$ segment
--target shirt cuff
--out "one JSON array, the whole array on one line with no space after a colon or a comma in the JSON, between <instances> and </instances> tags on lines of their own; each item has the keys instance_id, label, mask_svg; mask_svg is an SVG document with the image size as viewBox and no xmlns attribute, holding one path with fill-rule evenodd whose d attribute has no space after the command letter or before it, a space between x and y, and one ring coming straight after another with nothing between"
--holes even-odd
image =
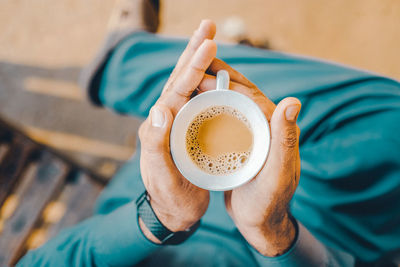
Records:
<instances>
[{"instance_id":1,"label":"shirt cuff","mask_svg":"<svg viewBox=\"0 0 400 267\"><path fill-rule=\"evenodd\" d=\"M162 246L152 242L145 237L140 228L138 220L136 203L132 201L109 214L105 215L94 228L92 232L95 242L94 246L96 255L110 266L131 266L148 256L148 255L161 247Z\"/></svg>"},{"instance_id":2,"label":"shirt cuff","mask_svg":"<svg viewBox=\"0 0 400 267\"><path fill-rule=\"evenodd\" d=\"M296 221L297 225L298 225L296 238L290 249L284 254L276 257L268 257L261 254L249 244L250 249L253 255L260 266L283 266L287 267L292 266L324 266L327 261L327 254L324 245L314 238L310 232L301 224Z\"/></svg>"}]
</instances>

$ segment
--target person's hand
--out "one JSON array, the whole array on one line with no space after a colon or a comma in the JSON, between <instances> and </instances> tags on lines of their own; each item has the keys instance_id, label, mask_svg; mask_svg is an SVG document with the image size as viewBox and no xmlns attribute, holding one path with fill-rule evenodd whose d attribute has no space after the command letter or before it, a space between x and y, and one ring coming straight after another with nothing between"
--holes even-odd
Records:
<instances>
[{"instance_id":1,"label":"person's hand","mask_svg":"<svg viewBox=\"0 0 400 267\"><path fill-rule=\"evenodd\" d=\"M283 254L289 248L295 237L295 227L288 212L288 205L295 191L299 181L300 173L299 138L300 131L296 124L297 117L301 107L300 100L291 97L284 99L276 106L253 84L242 75L220 60L216 58L210 66L210 72L215 73L221 69L227 70L231 78L230 89L244 94L251 98L261 109L270 123L271 131L271 145L269 154L264 166L255 178L246 184L231 191L225 192L225 202L227 210L244 238L257 250L265 256L275 256ZM199 87L202 92L215 88L215 77L211 75L206 75Z\"/></svg>"},{"instance_id":2,"label":"person's hand","mask_svg":"<svg viewBox=\"0 0 400 267\"><path fill-rule=\"evenodd\" d=\"M140 166L143 183L150 197L150 203L156 215L163 225L173 232L185 230L198 221L206 211L209 201L209 192L195 186L183 177L175 165L170 153L169 136L174 117L183 105L188 101L195 90L204 77L205 72L216 55L216 45L213 40L215 33L215 24L206 20L201 23L199 28L193 35L164 88L160 97L154 106L150 109L150 114L139 129L139 136L141 144ZM139 218L140 227L147 238L155 242L160 242L151 233Z\"/></svg>"}]
</instances>

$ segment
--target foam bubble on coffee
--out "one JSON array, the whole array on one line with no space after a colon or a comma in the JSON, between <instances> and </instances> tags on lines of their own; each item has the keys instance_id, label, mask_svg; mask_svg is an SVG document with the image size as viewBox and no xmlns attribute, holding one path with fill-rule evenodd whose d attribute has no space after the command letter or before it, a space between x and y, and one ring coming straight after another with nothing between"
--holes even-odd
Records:
<instances>
[{"instance_id":1,"label":"foam bubble on coffee","mask_svg":"<svg viewBox=\"0 0 400 267\"><path fill-rule=\"evenodd\" d=\"M250 124L245 116L238 111L231 107L225 106L215 106L205 110L196 116L190 124L186 133L186 148L190 157L199 168L213 175L222 175L235 172L246 164L252 148L252 136ZM203 125L209 121L219 116L229 115L240 121L239 123L244 125L236 125L235 132L240 128L247 128L241 130L248 133L245 139L246 139L247 144L238 147L236 144L236 149L230 150L226 150L225 153L219 153L214 155L210 155L202 143L201 145L199 134ZM243 142L243 140L238 140L235 142Z\"/></svg>"}]
</instances>

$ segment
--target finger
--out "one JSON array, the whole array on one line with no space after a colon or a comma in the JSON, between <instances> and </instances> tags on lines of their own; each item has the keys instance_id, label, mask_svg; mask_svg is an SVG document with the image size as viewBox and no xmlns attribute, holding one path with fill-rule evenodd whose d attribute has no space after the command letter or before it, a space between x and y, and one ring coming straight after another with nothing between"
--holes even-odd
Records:
<instances>
[{"instance_id":1,"label":"finger","mask_svg":"<svg viewBox=\"0 0 400 267\"><path fill-rule=\"evenodd\" d=\"M175 67L167 84L172 82L181 71L190 61L192 57L203 42L204 40L209 39L213 39L215 35L216 31L216 26L214 22L210 20L206 19L207 20L202 20L197 30L193 34L189 42L184 51L181 55ZM169 88L166 85L165 88Z\"/></svg>"},{"instance_id":2,"label":"finger","mask_svg":"<svg viewBox=\"0 0 400 267\"><path fill-rule=\"evenodd\" d=\"M204 41L204 40L208 39L212 40L214 37L216 33L216 26L214 22L210 20L206 19L207 20L202 20L199 26L199 27L194 33L187 46L182 54L179 59L177 64L175 68L178 72L181 68L189 63L191 58L195 53L196 51Z\"/></svg>"},{"instance_id":3,"label":"finger","mask_svg":"<svg viewBox=\"0 0 400 267\"><path fill-rule=\"evenodd\" d=\"M176 80L175 86L171 89L180 95L185 97L189 97L201 81L207 69L216 55L217 47L214 41L207 39L201 45L193 56L190 62L181 74Z\"/></svg>"},{"instance_id":4,"label":"finger","mask_svg":"<svg viewBox=\"0 0 400 267\"><path fill-rule=\"evenodd\" d=\"M251 82L242 74L220 59L216 58L215 58L211 64L209 68L210 71L215 74L220 70L224 69L225 70L229 72L230 78L231 81L242 84L248 88L246 91L247 91L246 95L252 98L258 97L262 96L266 98L269 106L271 107L268 109L272 111L272 112L267 115L271 116L273 111L274 110L276 105L271 101L265 95L256 85ZM245 92L240 92L243 93Z\"/></svg>"},{"instance_id":5,"label":"finger","mask_svg":"<svg viewBox=\"0 0 400 267\"><path fill-rule=\"evenodd\" d=\"M233 68L222 60L217 58L215 58L211 64L209 68L209 70L212 74L216 75L216 73L220 70L225 70L229 73L231 81L233 81L244 85L250 88L258 90L256 86L251 82L242 74Z\"/></svg>"},{"instance_id":6,"label":"finger","mask_svg":"<svg viewBox=\"0 0 400 267\"><path fill-rule=\"evenodd\" d=\"M297 118L301 108L301 103L297 98L289 97L281 101L276 108L271 119L271 149L268 157L268 161L266 165L268 169L264 168L262 172L274 170L278 172L272 175L275 177L282 177L282 171L283 172L288 175L283 175L289 179L296 179L293 174L300 170L297 162L299 161L299 137L298 133L299 131L296 122L297 122ZM270 177L271 173L267 176Z\"/></svg>"},{"instance_id":7,"label":"finger","mask_svg":"<svg viewBox=\"0 0 400 267\"><path fill-rule=\"evenodd\" d=\"M207 74L206 73L197 88L198 89L200 93L216 89L216 76ZM248 96L251 96L251 90L246 86L241 83L240 83L230 80L229 89L235 91L242 93Z\"/></svg>"},{"instance_id":8,"label":"finger","mask_svg":"<svg viewBox=\"0 0 400 267\"><path fill-rule=\"evenodd\" d=\"M188 101L193 92L197 87L203 78L205 72L216 55L217 47L214 41L206 39L201 45L195 53L187 67L181 72L174 82L171 83L165 94L161 96L160 101L170 108L174 115L178 112L181 107Z\"/></svg>"},{"instance_id":9,"label":"finger","mask_svg":"<svg viewBox=\"0 0 400 267\"><path fill-rule=\"evenodd\" d=\"M173 118L171 112L168 107L161 104L157 104L151 108L149 116L139 129L139 137L141 141L142 151L145 151L151 154L159 155L166 154L170 154L169 141L169 135L172 124Z\"/></svg>"},{"instance_id":10,"label":"finger","mask_svg":"<svg viewBox=\"0 0 400 267\"><path fill-rule=\"evenodd\" d=\"M301 168L300 151L298 150L296 162L295 179L295 183L296 187L298 186L300 178Z\"/></svg>"},{"instance_id":11,"label":"finger","mask_svg":"<svg viewBox=\"0 0 400 267\"><path fill-rule=\"evenodd\" d=\"M299 183L301 170L301 165L300 154L300 150L298 149L297 153L296 168L295 166L296 170L295 176L296 182L296 188ZM300 140L300 129L297 125L297 137L298 143Z\"/></svg>"},{"instance_id":12,"label":"finger","mask_svg":"<svg viewBox=\"0 0 400 267\"><path fill-rule=\"evenodd\" d=\"M174 175L168 175L169 178L162 180L161 186L165 188L172 188L177 182L176 178L180 177L171 157L169 143L169 135L173 119L171 111L165 106L161 104L157 104L151 108L148 118L142 123L139 129L139 137L141 144L140 166L142 179L145 186L149 191L153 191L160 187L159 183L155 184L154 173L163 174L169 174L174 173Z\"/></svg>"},{"instance_id":13,"label":"finger","mask_svg":"<svg viewBox=\"0 0 400 267\"><path fill-rule=\"evenodd\" d=\"M229 89L243 94L247 96L255 102L260 108L269 122L276 106L272 101L265 96L262 92L257 89L257 91L253 90L253 89L246 86L241 83L230 81ZM216 77L212 75L204 74L203 78L198 86L198 93L200 93L216 89Z\"/></svg>"}]
</instances>

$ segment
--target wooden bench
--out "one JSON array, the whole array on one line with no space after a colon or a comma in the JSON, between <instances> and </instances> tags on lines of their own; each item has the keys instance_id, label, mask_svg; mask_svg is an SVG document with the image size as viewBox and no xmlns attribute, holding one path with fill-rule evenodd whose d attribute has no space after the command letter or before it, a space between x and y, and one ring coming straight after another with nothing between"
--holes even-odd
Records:
<instances>
[{"instance_id":1,"label":"wooden bench","mask_svg":"<svg viewBox=\"0 0 400 267\"><path fill-rule=\"evenodd\" d=\"M100 192L107 182L104 178L97 176L54 151L33 141L8 123L0 119L0 266L13 266L30 249L36 248L55 235L62 229L73 225L91 215L94 203Z\"/></svg>"}]
</instances>

